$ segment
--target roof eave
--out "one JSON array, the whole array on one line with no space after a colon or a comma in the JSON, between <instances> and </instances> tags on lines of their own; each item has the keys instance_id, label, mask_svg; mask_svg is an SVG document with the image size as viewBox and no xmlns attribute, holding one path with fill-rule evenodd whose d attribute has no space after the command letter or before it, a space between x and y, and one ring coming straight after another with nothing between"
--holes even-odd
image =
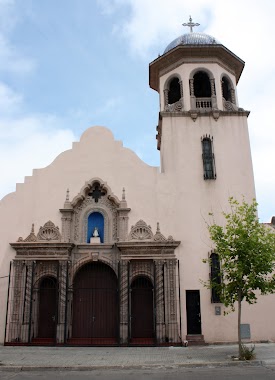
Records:
<instances>
[{"instance_id":1,"label":"roof eave","mask_svg":"<svg viewBox=\"0 0 275 380\"><path fill-rule=\"evenodd\" d=\"M180 45L172 49L166 53L156 59L149 64L149 84L151 88L159 92L159 81L160 71L173 64L179 60L183 58L188 58L192 57L197 58L201 57L204 58L215 58L219 59L234 72L236 79L237 84L244 68L245 62L221 44L216 45Z\"/></svg>"}]
</instances>

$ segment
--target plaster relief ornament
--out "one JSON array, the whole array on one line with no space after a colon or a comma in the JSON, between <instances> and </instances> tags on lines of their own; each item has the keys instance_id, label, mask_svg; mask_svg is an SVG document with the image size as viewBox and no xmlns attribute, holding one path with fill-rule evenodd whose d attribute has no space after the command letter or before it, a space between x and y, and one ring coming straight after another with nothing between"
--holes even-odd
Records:
<instances>
[{"instance_id":1,"label":"plaster relief ornament","mask_svg":"<svg viewBox=\"0 0 275 380\"><path fill-rule=\"evenodd\" d=\"M39 240L45 240L49 241L51 240L60 241L61 239L61 235L59 231L59 227L54 224L53 222L49 221L46 223L45 223L43 227L41 226L38 233L37 238Z\"/></svg>"}]
</instances>

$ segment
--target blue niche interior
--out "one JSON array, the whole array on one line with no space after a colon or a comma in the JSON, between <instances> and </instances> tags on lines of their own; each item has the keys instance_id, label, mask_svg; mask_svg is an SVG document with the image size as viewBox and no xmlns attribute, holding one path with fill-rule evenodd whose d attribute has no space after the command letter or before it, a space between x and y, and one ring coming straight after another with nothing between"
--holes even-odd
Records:
<instances>
[{"instance_id":1,"label":"blue niche interior","mask_svg":"<svg viewBox=\"0 0 275 380\"><path fill-rule=\"evenodd\" d=\"M103 215L99 212L94 212L89 215L88 219L87 238L87 243L90 243L90 239L93 235L95 227L97 227L101 243L104 243L104 219Z\"/></svg>"}]
</instances>

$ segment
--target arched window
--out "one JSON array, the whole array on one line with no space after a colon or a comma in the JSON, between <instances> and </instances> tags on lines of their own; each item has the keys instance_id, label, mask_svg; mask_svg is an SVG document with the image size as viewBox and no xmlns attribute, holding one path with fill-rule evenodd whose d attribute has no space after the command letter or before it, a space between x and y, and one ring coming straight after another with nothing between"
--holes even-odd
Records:
<instances>
[{"instance_id":1,"label":"arched window","mask_svg":"<svg viewBox=\"0 0 275 380\"><path fill-rule=\"evenodd\" d=\"M229 80L224 76L222 79L222 92L223 98L227 101L233 102L232 101L231 86Z\"/></svg>"},{"instance_id":2,"label":"arched window","mask_svg":"<svg viewBox=\"0 0 275 380\"><path fill-rule=\"evenodd\" d=\"M178 78L174 78L170 81L168 91L168 104L172 104L175 103L181 99L181 93L180 82Z\"/></svg>"},{"instance_id":3,"label":"arched window","mask_svg":"<svg viewBox=\"0 0 275 380\"><path fill-rule=\"evenodd\" d=\"M104 219L103 215L99 212L92 212L88 217L87 239L87 243L90 243L90 238L94 236L93 235L95 230L96 229L100 238L100 242L103 243L104 243Z\"/></svg>"},{"instance_id":4,"label":"arched window","mask_svg":"<svg viewBox=\"0 0 275 380\"><path fill-rule=\"evenodd\" d=\"M211 263L210 267L211 271L210 274L211 282L213 285L213 283L218 285L221 284L220 264L219 257L217 253L212 253L210 257L211 261L210 263ZM215 287L212 287L211 290L211 302L214 303L219 303L221 302L219 293Z\"/></svg>"},{"instance_id":5,"label":"arched window","mask_svg":"<svg viewBox=\"0 0 275 380\"><path fill-rule=\"evenodd\" d=\"M210 179L216 179L215 163L214 159L213 146L213 138L208 137L204 137L203 139L202 137L202 156L203 162L204 178L205 180Z\"/></svg>"},{"instance_id":6,"label":"arched window","mask_svg":"<svg viewBox=\"0 0 275 380\"><path fill-rule=\"evenodd\" d=\"M208 73L206 73L202 71L198 71L194 76L194 93L195 97L204 98L212 97L211 96L211 87L210 80L207 74Z\"/></svg>"}]
</instances>

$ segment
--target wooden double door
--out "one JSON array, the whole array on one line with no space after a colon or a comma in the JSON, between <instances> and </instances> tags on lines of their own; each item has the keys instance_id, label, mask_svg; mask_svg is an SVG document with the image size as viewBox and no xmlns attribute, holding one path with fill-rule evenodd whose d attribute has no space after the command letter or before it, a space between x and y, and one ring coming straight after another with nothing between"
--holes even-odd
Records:
<instances>
[{"instance_id":1,"label":"wooden double door","mask_svg":"<svg viewBox=\"0 0 275 380\"><path fill-rule=\"evenodd\" d=\"M119 324L118 313L118 283L116 275L112 269L106 264L99 262L93 262L85 265L76 273L73 285L73 314L72 335L73 339L77 338L89 344L98 343L102 340L102 344L114 342L118 339Z\"/></svg>"}]
</instances>

